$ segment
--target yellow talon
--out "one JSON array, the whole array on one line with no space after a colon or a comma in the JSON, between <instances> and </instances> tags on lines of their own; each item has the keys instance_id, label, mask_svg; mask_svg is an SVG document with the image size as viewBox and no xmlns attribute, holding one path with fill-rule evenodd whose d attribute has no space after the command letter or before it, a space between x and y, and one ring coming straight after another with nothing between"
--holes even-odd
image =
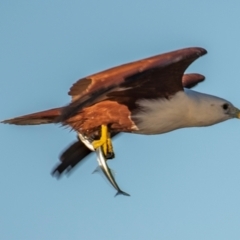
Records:
<instances>
[{"instance_id":1,"label":"yellow talon","mask_svg":"<svg viewBox=\"0 0 240 240\"><path fill-rule=\"evenodd\" d=\"M108 133L107 145L108 149L107 147L108 153L113 153L113 148L111 138L110 133Z\"/></svg>"},{"instance_id":2,"label":"yellow talon","mask_svg":"<svg viewBox=\"0 0 240 240\"><path fill-rule=\"evenodd\" d=\"M108 131L108 127L106 125L102 125L101 128L101 136L99 140L96 140L92 142L94 149L97 149L98 147L102 147L105 157L109 155L109 153L112 157L113 153L113 149L110 134Z\"/></svg>"},{"instance_id":3,"label":"yellow talon","mask_svg":"<svg viewBox=\"0 0 240 240\"><path fill-rule=\"evenodd\" d=\"M92 142L93 147L96 149L99 147L102 147L105 155L107 151L107 145L108 133L108 129L106 125L102 125L101 128L101 136L99 140L96 140Z\"/></svg>"}]
</instances>

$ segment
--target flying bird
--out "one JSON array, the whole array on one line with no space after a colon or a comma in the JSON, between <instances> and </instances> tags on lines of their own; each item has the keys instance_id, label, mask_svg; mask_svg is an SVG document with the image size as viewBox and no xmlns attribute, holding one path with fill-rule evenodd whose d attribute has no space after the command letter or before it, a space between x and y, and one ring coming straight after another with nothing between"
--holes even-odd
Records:
<instances>
[{"instance_id":1,"label":"flying bird","mask_svg":"<svg viewBox=\"0 0 240 240\"><path fill-rule=\"evenodd\" d=\"M158 55L148 58L119 66L104 71L78 80L70 89L69 94L72 98L71 103L65 107L57 108L22 116L3 121L5 123L20 125L29 125L49 123L58 123L65 126L69 126L79 134L87 137L93 139L92 143L94 148L102 148L106 158L110 158L114 157L114 153L111 141L112 136L122 132L150 135L153 134L159 134L186 127L208 126L233 118L240 118L240 111L233 104L226 100L210 95L197 92L189 89L199 82L205 80L203 76L199 74L184 74L185 71L192 62L208 52L202 48L195 47L193 48L187 48ZM91 151L79 141L72 145L62 154L60 159L62 162L54 169L53 173L61 174L66 170L71 169L86 156L91 152Z\"/></svg>"}]
</instances>

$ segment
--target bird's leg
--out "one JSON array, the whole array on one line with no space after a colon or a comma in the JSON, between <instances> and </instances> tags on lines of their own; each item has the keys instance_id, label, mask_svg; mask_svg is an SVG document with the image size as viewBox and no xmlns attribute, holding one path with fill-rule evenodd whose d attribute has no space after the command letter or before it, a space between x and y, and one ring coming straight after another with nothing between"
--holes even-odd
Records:
<instances>
[{"instance_id":1,"label":"bird's leg","mask_svg":"<svg viewBox=\"0 0 240 240\"><path fill-rule=\"evenodd\" d=\"M108 129L107 125L101 125L101 136L99 140L94 140L92 143L92 144L95 150L96 149L99 147L102 147L104 154L107 159L113 158L114 156L114 154L111 139L109 131L108 133Z\"/></svg>"}]
</instances>

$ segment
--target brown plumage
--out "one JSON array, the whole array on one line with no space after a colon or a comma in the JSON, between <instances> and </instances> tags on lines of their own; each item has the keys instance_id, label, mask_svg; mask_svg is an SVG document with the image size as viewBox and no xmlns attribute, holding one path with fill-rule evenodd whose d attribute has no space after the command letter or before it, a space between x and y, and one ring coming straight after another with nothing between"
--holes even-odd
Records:
<instances>
[{"instance_id":1,"label":"brown plumage","mask_svg":"<svg viewBox=\"0 0 240 240\"><path fill-rule=\"evenodd\" d=\"M12 124L19 125L35 125L44 124L53 123L57 116L58 117L61 113L61 109L63 108L54 108L52 109L51 109L34 113L21 116L6 120L2 121L2 123Z\"/></svg>"},{"instance_id":2,"label":"brown plumage","mask_svg":"<svg viewBox=\"0 0 240 240\"><path fill-rule=\"evenodd\" d=\"M56 122L65 123L69 119L79 114L84 109L86 113L88 107L105 100L115 101L128 107L129 111L125 115L131 115L131 112L137 108L136 103L139 99L160 98L168 98L178 92L183 90L182 79L184 73L187 67L195 60L208 52L204 49L200 48L187 48L163 54L115 67L79 80L72 86L69 92L73 101L67 106L62 109L62 113L56 120ZM78 121L79 128L74 130L86 132L85 131L90 132L92 130L82 128Z\"/></svg>"}]
</instances>

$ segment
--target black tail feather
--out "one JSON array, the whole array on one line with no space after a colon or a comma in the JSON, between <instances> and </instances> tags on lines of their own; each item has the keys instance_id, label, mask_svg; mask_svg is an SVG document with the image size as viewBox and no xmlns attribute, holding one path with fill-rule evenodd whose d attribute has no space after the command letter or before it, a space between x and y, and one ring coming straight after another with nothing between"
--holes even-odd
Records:
<instances>
[{"instance_id":1,"label":"black tail feather","mask_svg":"<svg viewBox=\"0 0 240 240\"><path fill-rule=\"evenodd\" d=\"M56 166L52 172L52 175L59 177L66 171L69 172L79 163L87 157L92 151L87 148L80 140L78 140L72 144L59 156L61 163Z\"/></svg>"}]
</instances>

